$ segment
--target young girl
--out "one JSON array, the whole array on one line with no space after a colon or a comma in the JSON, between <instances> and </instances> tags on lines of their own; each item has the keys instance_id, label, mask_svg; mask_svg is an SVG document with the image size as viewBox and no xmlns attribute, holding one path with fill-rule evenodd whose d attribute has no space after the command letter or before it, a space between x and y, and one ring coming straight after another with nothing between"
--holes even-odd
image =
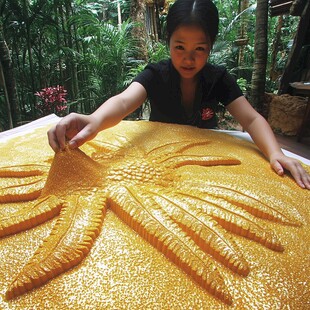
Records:
<instances>
[{"instance_id":1,"label":"young girl","mask_svg":"<svg viewBox=\"0 0 310 310\"><path fill-rule=\"evenodd\" d=\"M182 124L187 124L204 128L213 128L217 126L215 112L220 101L249 134L265 156L269 159L271 165L278 175L284 175L284 168L290 172L300 187L310 189L310 176L297 160L285 156L282 152L269 125L263 117L257 113L243 95L237 84L224 68L206 63L218 32L218 25L219 21L217 7L209 0L177 0L170 9L167 18L167 37L170 50L171 59L148 65L134 80L130 86L121 93L109 99L90 115L84 115L73 113L65 117L53 128L48 133L49 142L54 151L63 150L68 139L70 148L76 148L96 136L98 132L117 124L126 116L138 108L148 97L151 105L150 121L155 121Z\"/></svg>"}]
</instances>

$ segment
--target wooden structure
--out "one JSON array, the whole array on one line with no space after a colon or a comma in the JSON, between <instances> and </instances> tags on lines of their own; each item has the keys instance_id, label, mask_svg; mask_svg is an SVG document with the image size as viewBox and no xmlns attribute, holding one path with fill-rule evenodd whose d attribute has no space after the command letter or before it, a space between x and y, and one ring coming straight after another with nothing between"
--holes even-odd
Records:
<instances>
[{"instance_id":1,"label":"wooden structure","mask_svg":"<svg viewBox=\"0 0 310 310\"><path fill-rule=\"evenodd\" d=\"M281 0L271 0L269 1L270 5L270 12L271 16L275 16L287 14L289 12L292 5L293 1Z\"/></svg>"},{"instance_id":2,"label":"wooden structure","mask_svg":"<svg viewBox=\"0 0 310 310\"><path fill-rule=\"evenodd\" d=\"M310 0L296 0L292 1L284 0L270 0L270 13L272 17L285 14L289 14L295 16L300 16L300 19L297 32L294 41L281 81L279 89L279 94L292 93L292 89L289 83L305 81L310 81Z\"/></svg>"},{"instance_id":3,"label":"wooden structure","mask_svg":"<svg viewBox=\"0 0 310 310\"><path fill-rule=\"evenodd\" d=\"M145 1L146 7L146 21L145 19L146 25L146 30L148 35L152 40L157 42L158 41L160 37L159 20L159 12L162 12L169 3L169 1L161 0L147 0Z\"/></svg>"},{"instance_id":4,"label":"wooden structure","mask_svg":"<svg viewBox=\"0 0 310 310\"><path fill-rule=\"evenodd\" d=\"M296 0L292 1L282 0L270 0L270 12L271 16L274 16L286 14L290 14L294 16L300 16L300 19L297 32L294 41L284 72L282 76L278 94L283 94L288 93L292 95L299 95L308 97L308 100L306 109L302 124L297 136L299 142L306 133L306 129L309 125L310 121L310 88L309 84L310 80L310 0Z\"/></svg>"},{"instance_id":5,"label":"wooden structure","mask_svg":"<svg viewBox=\"0 0 310 310\"><path fill-rule=\"evenodd\" d=\"M270 12L271 16L275 16L287 14L290 14L294 16L301 16L302 14L303 9L307 1L308 0L290 0L271 0L269 1L270 5Z\"/></svg>"},{"instance_id":6,"label":"wooden structure","mask_svg":"<svg viewBox=\"0 0 310 310\"><path fill-rule=\"evenodd\" d=\"M158 28L157 24L158 8L158 1L152 0L147 0L146 3L146 21L145 19L146 25L146 30L148 35L151 39L153 41L158 41Z\"/></svg>"}]
</instances>

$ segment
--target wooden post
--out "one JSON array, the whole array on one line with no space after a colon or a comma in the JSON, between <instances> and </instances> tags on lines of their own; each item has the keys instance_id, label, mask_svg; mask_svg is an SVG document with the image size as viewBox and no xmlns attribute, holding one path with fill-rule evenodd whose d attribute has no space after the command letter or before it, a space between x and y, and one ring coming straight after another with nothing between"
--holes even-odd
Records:
<instances>
[{"instance_id":1,"label":"wooden post","mask_svg":"<svg viewBox=\"0 0 310 310\"><path fill-rule=\"evenodd\" d=\"M291 79L293 71L296 66L300 53L304 41L310 24L310 1L308 1L301 16L296 36L295 35L293 46L287 61L284 73L282 77L279 89L277 94L284 94L288 92L289 83L293 81Z\"/></svg>"}]
</instances>

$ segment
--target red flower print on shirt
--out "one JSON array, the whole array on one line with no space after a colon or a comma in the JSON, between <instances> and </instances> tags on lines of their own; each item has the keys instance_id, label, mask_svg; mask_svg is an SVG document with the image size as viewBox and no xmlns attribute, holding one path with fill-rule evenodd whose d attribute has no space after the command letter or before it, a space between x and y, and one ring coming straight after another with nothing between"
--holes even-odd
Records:
<instances>
[{"instance_id":1,"label":"red flower print on shirt","mask_svg":"<svg viewBox=\"0 0 310 310\"><path fill-rule=\"evenodd\" d=\"M214 111L210 108L206 108L202 109L202 120L207 120L211 119L214 115Z\"/></svg>"}]
</instances>

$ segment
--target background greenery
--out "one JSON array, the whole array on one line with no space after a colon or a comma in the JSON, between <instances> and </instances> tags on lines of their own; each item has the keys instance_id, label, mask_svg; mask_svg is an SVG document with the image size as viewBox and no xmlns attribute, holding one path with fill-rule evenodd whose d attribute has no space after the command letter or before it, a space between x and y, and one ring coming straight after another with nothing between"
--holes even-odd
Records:
<instances>
[{"instance_id":1,"label":"background greenery","mask_svg":"<svg viewBox=\"0 0 310 310\"><path fill-rule=\"evenodd\" d=\"M159 17L159 41L153 41L147 37L141 38L146 47L148 57L142 57L137 47L141 45L132 34L132 30L141 26L131 19L131 9L132 1L128 0L113 1L109 0L100 0L95 2L84 0L0 0L0 30L10 51L16 84L18 109L17 125L30 121L42 116L42 109L37 108L39 98L34 94L44 88L59 85L64 86L67 91L68 108L66 112L90 113L108 98L124 89L148 61L156 61L168 57L164 36L166 9L161 11ZM220 12L220 32L210 58L210 62L226 66L236 77L246 95L250 90L253 62L253 53L255 26L255 1L246 1L236 0L226 1L214 0ZM292 41L296 31L298 20L291 16L269 17L268 33L269 40L267 92L276 92L278 80L283 70ZM3 90L0 85L0 130L9 129L8 113ZM123 23L118 25L117 4L120 3Z\"/></svg>"}]
</instances>

